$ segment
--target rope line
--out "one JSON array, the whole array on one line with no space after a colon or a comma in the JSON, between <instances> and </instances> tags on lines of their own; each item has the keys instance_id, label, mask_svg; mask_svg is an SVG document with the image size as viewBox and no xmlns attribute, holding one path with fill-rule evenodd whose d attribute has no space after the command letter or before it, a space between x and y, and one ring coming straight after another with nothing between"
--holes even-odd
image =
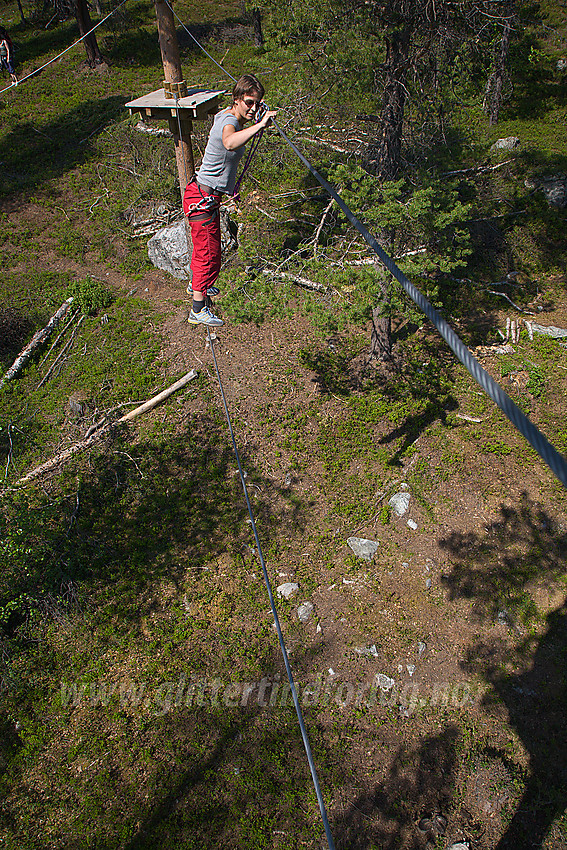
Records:
<instances>
[{"instance_id":1,"label":"rope line","mask_svg":"<svg viewBox=\"0 0 567 850\"><path fill-rule=\"evenodd\" d=\"M51 59L42 66L36 69L27 75L18 80L18 85L41 72L45 68L61 57L82 41L117 11L127 0L121 0L118 6L117 6L86 33L59 54ZM0 90L0 94L17 87L13 84Z\"/></svg>"},{"instance_id":2,"label":"rope line","mask_svg":"<svg viewBox=\"0 0 567 850\"><path fill-rule=\"evenodd\" d=\"M164 1L174 16L181 25L182 27L203 53L234 82L237 82L236 78L229 73L200 43L190 31L169 3L169 0Z\"/></svg>"},{"instance_id":3,"label":"rope line","mask_svg":"<svg viewBox=\"0 0 567 850\"><path fill-rule=\"evenodd\" d=\"M330 850L335 850L334 840L331 831L312 753L296 688L282 631L260 542L245 480L244 474L221 379L212 337L209 328L207 328L208 338L212 353L224 409L235 455L253 532L271 608L293 700L299 723L304 746L308 761L316 793L322 820Z\"/></svg>"},{"instance_id":4,"label":"rope line","mask_svg":"<svg viewBox=\"0 0 567 850\"><path fill-rule=\"evenodd\" d=\"M185 177L186 185L189 181L187 165L185 154L185 150L183 142L183 137L178 104L179 96L177 92L175 94L176 112L179 135L179 138L181 146L182 156L184 167Z\"/></svg>"},{"instance_id":5,"label":"rope line","mask_svg":"<svg viewBox=\"0 0 567 850\"><path fill-rule=\"evenodd\" d=\"M335 201L351 223L360 233L388 270L398 281L409 296L434 325L457 357L476 381L536 451L559 480L567 487L567 460L556 449L479 363L466 346L428 300L402 272L395 263L381 247L376 239L356 217L329 182L323 178L288 137L275 120L271 119L279 133L325 190Z\"/></svg>"}]
</instances>

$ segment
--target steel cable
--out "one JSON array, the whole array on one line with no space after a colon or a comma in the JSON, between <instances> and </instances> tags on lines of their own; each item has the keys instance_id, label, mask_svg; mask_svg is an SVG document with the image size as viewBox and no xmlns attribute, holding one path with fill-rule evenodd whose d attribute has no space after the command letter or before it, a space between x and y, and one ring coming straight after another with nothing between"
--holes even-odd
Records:
<instances>
[{"instance_id":1,"label":"steel cable","mask_svg":"<svg viewBox=\"0 0 567 850\"><path fill-rule=\"evenodd\" d=\"M330 850L334 850L335 846L329 823L323 798L302 713L284 640L269 578L267 571L245 480L244 474L226 400L216 356L213 340L209 328L207 328L208 338L212 353L223 405L226 417L239 472L242 486L266 587L282 654L305 749L316 793L322 820Z\"/></svg>"}]
</instances>

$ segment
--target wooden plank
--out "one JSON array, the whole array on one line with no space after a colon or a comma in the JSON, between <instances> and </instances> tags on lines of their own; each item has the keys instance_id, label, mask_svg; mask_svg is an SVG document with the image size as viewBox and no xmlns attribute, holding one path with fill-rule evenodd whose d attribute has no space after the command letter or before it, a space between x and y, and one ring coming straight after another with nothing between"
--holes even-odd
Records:
<instances>
[{"instance_id":1,"label":"wooden plank","mask_svg":"<svg viewBox=\"0 0 567 850\"><path fill-rule=\"evenodd\" d=\"M188 89L188 95L175 101L171 98L166 98L162 87L125 104L131 114L138 112L145 112L146 116L154 118L168 118L171 114L176 115L176 110L179 110L180 114L186 113L185 117L204 121L210 114L214 114L218 111L220 98L225 92L221 90L210 90L195 88Z\"/></svg>"}]
</instances>

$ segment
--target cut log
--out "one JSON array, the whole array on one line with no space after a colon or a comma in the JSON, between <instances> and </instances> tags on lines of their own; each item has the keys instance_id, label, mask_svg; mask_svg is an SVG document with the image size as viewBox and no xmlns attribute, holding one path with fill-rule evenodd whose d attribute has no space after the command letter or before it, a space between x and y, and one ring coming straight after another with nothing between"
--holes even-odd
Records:
<instances>
[{"instance_id":1,"label":"cut log","mask_svg":"<svg viewBox=\"0 0 567 850\"><path fill-rule=\"evenodd\" d=\"M51 318L46 326L35 334L30 342L20 353L12 365L8 370L0 382L0 390L6 382L14 377L19 373L31 356L49 337L61 319L66 313L73 301L73 297L69 297Z\"/></svg>"}]
</instances>

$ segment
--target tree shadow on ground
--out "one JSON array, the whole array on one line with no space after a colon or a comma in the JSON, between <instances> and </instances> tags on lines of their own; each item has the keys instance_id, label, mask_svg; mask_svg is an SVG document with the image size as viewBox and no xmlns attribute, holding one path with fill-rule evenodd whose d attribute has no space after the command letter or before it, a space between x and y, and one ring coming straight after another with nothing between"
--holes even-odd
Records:
<instances>
[{"instance_id":1,"label":"tree shadow on ground","mask_svg":"<svg viewBox=\"0 0 567 850\"><path fill-rule=\"evenodd\" d=\"M454 790L460 734L456 726L449 724L437 734L428 736L415 751L400 747L391 764L388 777L371 791L363 793L348 805L342 815L336 818L334 829L337 847L346 850L367 850L374 847L389 850L402 847L409 850L431 846L444 831L443 821L450 805Z\"/></svg>"},{"instance_id":2,"label":"tree shadow on ground","mask_svg":"<svg viewBox=\"0 0 567 850\"><path fill-rule=\"evenodd\" d=\"M556 818L563 815L567 802L567 687L564 662L567 657L567 606L565 602L545 617L545 630L540 638L531 635L515 642L498 638L479 642L469 650L465 668L483 676L493 687L483 702L487 711L497 711L504 703L508 713L508 721L515 729L529 755L529 773L518 808L497 845L499 850L520 850L542 846ZM567 535L549 513L523 493L515 507L501 506L499 519L488 527L484 536L471 533L451 535L440 543L457 562L446 580L452 598L464 597L473 600L473 609L480 621L508 623L511 637L514 622L523 617L529 623L538 621L537 609L530 595L540 588L555 589L555 599L565 597L558 580L565 574Z\"/></svg>"},{"instance_id":3,"label":"tree shadow on ground","mask_svg":"<svg viewBox=\"0 0 567 850\"><path fill-rule=\"evenodd\" d=\"M89 158L91 141L117 118L124 115L125 97L111 96L97 100L89 99L55 119L37 127L30 121L18 123L3 139L0 145L0 161L3 165L3 171L0 175L0 193L4 194L28 187L34 187L58 177Z\"/></svg>"}]
</instances>

